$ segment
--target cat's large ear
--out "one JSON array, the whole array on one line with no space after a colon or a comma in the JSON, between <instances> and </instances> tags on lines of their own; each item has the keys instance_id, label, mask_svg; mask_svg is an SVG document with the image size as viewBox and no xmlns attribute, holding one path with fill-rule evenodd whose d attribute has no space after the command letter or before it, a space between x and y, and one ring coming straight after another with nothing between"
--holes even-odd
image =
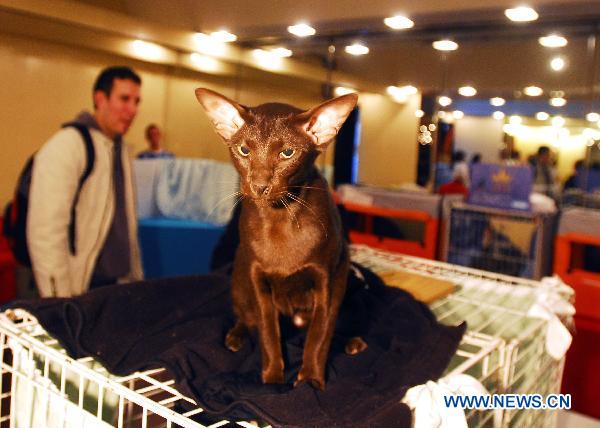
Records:
<instances>
[{"instance_id":1,"label":"cat's large ear","mask_svg":"<svg viewBox=\"0 0 600 428\"><path fill-rule=\"evenodd\" d=\"M314 108L300 114L299 116L303 122L302 126L304 130L313 141L319 150L324 150L336 135L350 113L356 105L358 98L358 94L353 93L341 96L325 102Z\"/></svg>"},{"instance_id":2,"label":"cat's large ear","mask_svg":"<svg viewBox=\"0 0 600 428\"><path fill-rule=\"evenodd\" d=\"M216 131L225 141L229 141L232 137L245 123L242 117L243 112L245 111L244 107L240 105L220 94L205 88L196 88L195 93L198 100L209 116L214 126Z\"/></svg>"}]
</instances>

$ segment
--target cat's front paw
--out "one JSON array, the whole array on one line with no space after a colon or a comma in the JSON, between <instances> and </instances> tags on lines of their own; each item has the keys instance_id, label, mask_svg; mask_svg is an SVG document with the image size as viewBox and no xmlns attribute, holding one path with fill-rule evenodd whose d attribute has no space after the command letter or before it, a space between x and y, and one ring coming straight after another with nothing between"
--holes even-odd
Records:
<instances>
[{"instance_id":1,"label":"cat's front paw","mask_svg":"<svg viewBox=\"0 0 600 428\"><path fill-rule=\"evenodd\" d=\"M280 384L284 383L284 374L283 369L266 369L262 371L262 382L265 384Z\"/></svg>"},{"instance_id":2,"label":"cat's front paw","mask_svg":"<svg viewBox=\"0 0 600 428\"><path fill-rule=\"evenodd\" d=\"M308 370L303 367L298 374L297 378L294 383L294 387L298 386L302 382L304 381L308 383L314 388L321 391L325 391L325 383L324 376L316 373L314 371Z\"/></svg>"}]
</instances>

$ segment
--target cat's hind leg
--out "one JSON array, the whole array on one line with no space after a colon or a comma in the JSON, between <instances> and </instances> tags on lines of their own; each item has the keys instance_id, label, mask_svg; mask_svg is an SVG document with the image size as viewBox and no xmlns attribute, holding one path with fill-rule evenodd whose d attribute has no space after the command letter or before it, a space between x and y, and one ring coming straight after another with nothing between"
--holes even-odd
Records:
<instances>
[{"instance_id":1,"label":"cat's hind leg","mask_svg":"<svg viewBox=\"0 0 600 428\"><path fill-rule=\"evenodd\" d=\"M248 330L245 324L239 320L237 320L235 325L228 332L225 339L225 345L230 351L235 352L239 351L242 347L244 343L244 340L247 335Z\"/></svg>"}]
</instances>

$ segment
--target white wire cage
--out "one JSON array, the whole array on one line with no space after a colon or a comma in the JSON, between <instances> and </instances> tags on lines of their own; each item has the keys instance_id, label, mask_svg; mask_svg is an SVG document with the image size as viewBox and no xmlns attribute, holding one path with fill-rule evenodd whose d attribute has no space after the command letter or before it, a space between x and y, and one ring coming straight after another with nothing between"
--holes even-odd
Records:
<instances>
[{"instance_id":1,"label":"white wire cage","mask_svg":"<svg viewBox=\"0 0 600 428\"><path fill-rule=\"evenodd\" d=\"M455 265L384 252L363 246L352 246L352 259L378 272L399 270L454 282L457 286L456 290L444 298L436 301L430 307L440 322L452 325L467 321L467 333L446 373L467 373L478 379L491 394L503 393L540 394L560 393L560 389L565 358L557 361L548 355L545 348L547 320L528 316L528 311L536 301L541 290L539 282ZM466 414L469 427L553 427L556 423L556 410L513 409L503 411L500 420L493 418L491 411L472 410ZM498 358L473 358L470 362L474 364L467 370L452 371L463 352L468 352L471 337L484 337L496 340ZM572 300L572 294L564 292L561 297L568 301ZM565 323L570 324L571 319L563 319Z\"/></svg>"},{"instance_id":2,"label":"white wire cage","mask_svg":"<svg viewBox=\"0 0 600 428\"><path fill-rule=\"evenodd\" d=\"M444 260L450 263L508 275L538 279L550 273L552 256L551 248L556 219L556 215L515 211L509 211L455 202L445 209L446 230L444 254Z\"/></svg>"},{"instance_id":3,"label":"white wire cage","mask_svg":"<svg viewBox=\"0 0 600 428\"><path fill-rule=\"evenodd\" d=\"M174 381L166 370L160 369L136 373L123 377L113 376L91 358L71 359L56 340L47 334L34 317L19 309L0 314L0 337L1 385L0 426L13 427L190 427L194 428L232 426L254 427L267 425L252 421L238 422L210 419L193 400L174 389ZM490 393L523 392L551 393L559 391L563 361L555 362L546 357L543 345L545 321L526 317L527 309L535 298L536 282L514 278L376 250L363 246L352 246L353 259L377 271L397 269L452 281L460 285L467 279L476 279L497 284L503 292L489 287L476 288L459 286L455 292L430 306L442 324L456 324L466 319L469 328L444 375L466 373L479 380ZM490 410L469 410L466 414L469 427L530 426L552 427L555 414L548 411L518 410L500 413ZM524 291L519 299L511 298L505 289L521 285Z\"/></svg>"}]
</instances>

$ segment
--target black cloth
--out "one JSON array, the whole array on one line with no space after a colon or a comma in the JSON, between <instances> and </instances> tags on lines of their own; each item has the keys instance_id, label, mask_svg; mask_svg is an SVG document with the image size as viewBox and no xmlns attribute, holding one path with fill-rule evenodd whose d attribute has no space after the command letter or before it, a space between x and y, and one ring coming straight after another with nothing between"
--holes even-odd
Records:
<instances>
[{"instance_id":1,"label":"black cloth","mask_svg":"<svg viewBox=\"0 0 600 428\"><path fill-rule=\"evenodd\" d=\"M112 373L122 375L154 367L166 367L175 378L178 390L194 399L206 411L197 416L203 424L215 419L260 419L275 426L296 427L411 427L411 415L408 407L399 402L408 388L439 377L451 359L465 330L465 325L451 327L438 324L428 308L401 290L387 287L370 271L360 269L366 280L355 272L351 275L328 360L326 390L321 392L304 383L295 388L291 386L300 367L304 332L294 329L289 322L283 322L282 329L286 385L263 385L260 381L260 352L255 338L248 339L239 352L233 353L224 348L224 336L233 323L228 276L214 275L154 280L127 285L107 286L74 298L53 298L15 302L11 306L24 308L32 313L49 333L56 337L72 357L93 356ZM369 347L357 356L346 356L343 351L347 336L361 333Z\"/></svg>"}]
</instances>

